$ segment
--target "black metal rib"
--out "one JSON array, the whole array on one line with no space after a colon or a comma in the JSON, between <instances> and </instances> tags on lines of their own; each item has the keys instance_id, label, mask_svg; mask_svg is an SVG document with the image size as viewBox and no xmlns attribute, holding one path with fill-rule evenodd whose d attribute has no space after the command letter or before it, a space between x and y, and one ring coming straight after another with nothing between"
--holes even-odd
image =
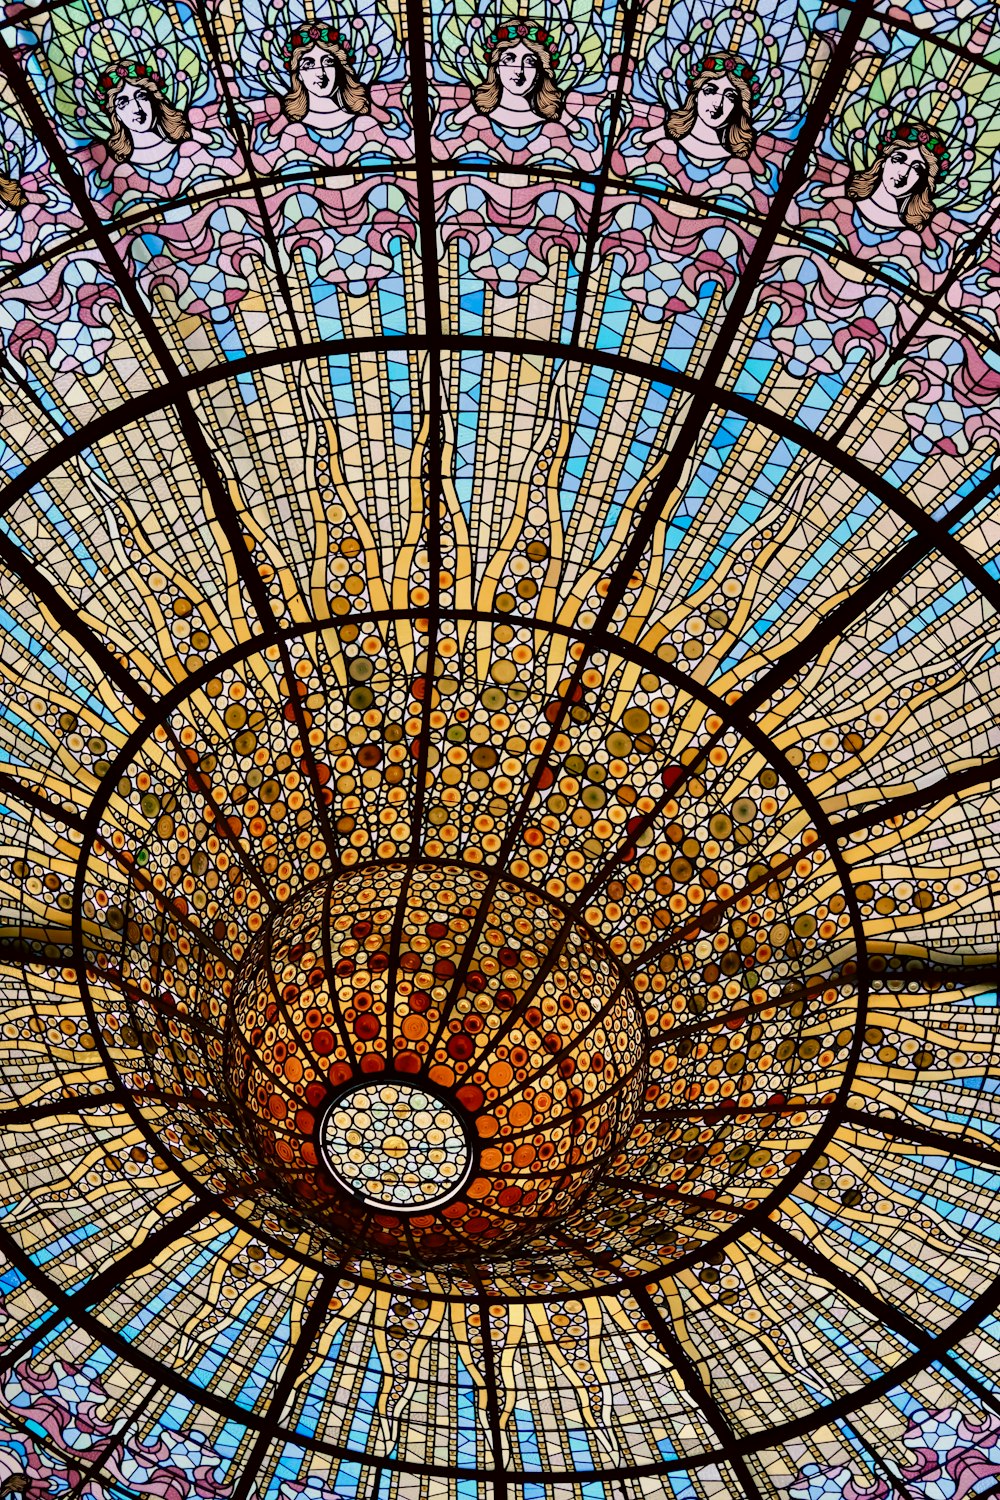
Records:
<instances>
[{"instance_id":1,"label":"black metal rib","mask_svg":"<svg viewBox=\"0 0 1000 1500\"><path fill-rule=\"evenodd\" d=\"M33 786L24 784L8 772L0 772L0 797L13 799L21 802L55 822L61 822L78 834L83 830L83 821L76 811L57 803Z\"/></svg>"},{"instance_id":2,"label":"black metal rib","mask_svg":"<svg viewBox=\"0 0 1000 1500\"><path fill-rule=\"evenodd\" d=\"M737 1441L719 1404L708 1388L645 1284L636 1286L632 1288L632 1296L648 1321L657 1340L673 1364L687 1393L718 1440L724 1460L731 1466L744 1491L745 1500L763 1500L762 1493L737 1446Z\"/></svg>"},{"instance_id":3,"label":"black metal rib","mask_svg":"<svg viewBox=\"0 0 1000 1500\"><path fill-rule=\"evenodd\" d=\"M812 101L763 225L741 274L698 380L699 387L675 438L671 439L668 459L651 492L629 540L608 581L608 592L597 618L598 629L610 626L632 575L652 539L661 515L679 480L704 428L711 402L705 395L716 383L728 359L768 257L778 237L794 195L803 180L810 157L841 84L863 26L874 10L874 0L858 0L830 59L821 82Z\"/></svg>"},{"instance_id":4,"label":"black metal rib","mask_svg":"<svg viewBox=\"0 0 1000 1500\"><path fill-rule=\"evenodd\" d=\"M392 1064L391 1049L395 1032L396 979L413 873L425 843L424 821L430 758L434 668L441 628L440 579L442 564L443 448L442 369L442 289L439 275L432 126L434 110L427 67L428 44L422 0L406 0L407 35L410 52L411 104L417 188L417 214L421 261L421 291L427 355L426 378L426 461L421 474L409 478L421 486L426 519L426 541L429 602L423 617L426 621L424 670L420 675L422 690L419 737L416 749L413 794L410 812L410 844L389 938L385 1027L388 1066ZM415 631L413 646L423 632Z\"/></svg>"},{"instance_id":5,"label":"black metal rib","mask_svg":"<svg viewBox=\"0 0 1000 1500\"><path fill-rule=\"evenodd\" d=\"M855 1441L869 1457L875 1472L879 1473L888 1484L890 1496L896 1496L900 1500L917 1500L898 1475L894 1473L861 1433L855 1424L845 1417L842 1421L843 1426L851 1433Z\"/></svg>"},{"instance_id":6,"label":"black metal rib","mask_svg":"<svg viewBox=\"0 0 1000 1500\"><path fill-rule=\"evenodd\" d=\"M155 701L146 689L133 677L115 654L83 621L78 610L73 608L63 595L13 543L8 535L0 531L0 562L38 601L51 616L64 634L77 642L101 674L114 684L140 715L149 720L155 713ZM65 821L64 815L60 813L60 820Z\"/></svg>"},{"instance_id":7,"label":"black metal rib","mask_svg":"<svg viewBox=\"0 0 1000 1500\"><path fill-rule=\"evenodd\" d=\"M860 831L869 830L889 820L899 819L972 788L990 784L1000 773L1000 755L960 771L948 772L941 780L912 792L879 803L833 825L835 836L840 839L847 838Z\"/></svg>"},{"instance_id":8,"label":"black metal rib","mask_svg":"<svg viewBox=\"0 0 1000 1500\"><path fill-rule=\"evenodd\" d=\"M160 1380L162 1384L243 1427L259 1431L263 1426L256 1414L168 1369L86 1311L66 1315L134 1366ZM928 1363L924 1355L914 1355L861 1389L829 1405L735 1443L739 1454L753 1452L806 1434L861 1407L911 1378ZM935 1342L932 1354L937 1359L995 1310L1000 1300L1000 1277ZM11 1235L0 1227L0 1240L10 1261L62 1311L68 1299L55 1283L31 1261ZM633 1466L629 1472L634 1476L665 1474L684 1468L697 1468L731 1458L732 1448L719 1448L687 1455L682 1459ZM391 1457L379 1461L385 1469L452 1478L455 1468L446 1464L406 1463ZM313 1445L316 1452L364 1463L370 1461L365 1453L321 1440ZM581 1483L590 1478L600 1478L602 1474L573 1471L547 1473L548 1483ZM469 1478L493 1478L492 1473L471 1467L463 1472ZM281 1429L277 1435L296 1443L302 1440L293 1430ZM699 1257L681 1257L672 1268L676 1272ZM538 1477L509 1472L509 1482Z\"/></svg>"},{"instance_id":9,"label":"black metal rib","mask_svg":"<svg viewBox=\"0 0 1000 1500\"><path fill-rule=\"evenodd\" d=\"M41 1101L35 1105L16 1106L10 1109L0 1109L0 1128L22 1125L34 1125L45 1120L115 1105L124 1107L124 1096L116 1089L108 1089L99 1094L81 1095Z\"/></svg>"},{"instance_id":10,"label":"black metal rib","mask_svg":"<svg viewBox=\"0 0 1000 1500\"><path fill-rule=\"evenodd\" d=\"M282 264L277 241L268 211L262 185L255 171L251 153L233 97L219 42L204 0L197 0L196 10L200 26L215 72L215 80L225 104L226 122L235 140L242 159L261 221L263 237L271 258L272 269L278 284L288 321L296 341L301 343L301 334L286 273Z\"/></svg>"},{"instance_id":11,"label":"black metal rib","mask_svg":"<svg viewBox=\"0 0 1000 1500\"><path fill-rule=\"evenodd\" d=\"M492 350L583 363L617 371L703 399L706 411L715 406L749 420L831 466L868 492L918 532L925 532L947 557L1000 611L1000 584L954 539L943 522L935 521L896 486L833 442L780 413L705 379L600 350L583 350L555 341L441 336L439 343L443 352L480 352ZM24 469L0 494L0 515L61 465L128 424L174 404L178 396L279 364L288 359L287 350L270 350L229 362L226 367L182 374L168 387L157 387L97 417ZM425 352L432 343L426 336L394 337L315 342L302 348L300 358L316 360L335 352L348 354L385 351ZM598 624L587 636L607 635L607 626ZM986 493L1000 480L992 477ZM264 643L271 641L265 625Z\"/></svg>"},{"instance_id":12,"label":"black metal rib","mask_svg":"<svg viewBox=\"0 0 1000 1500\"><path fill-rule=\"evenodd\" d=\"M621 61L619 75L608 112L608 136L599 171L594 179L588 227L582 258L582 267L576 288L576 306L570 342L577 345L580 341L590 284L593 273L603 205L612 176L612 165L630 66L637 25L642 7L633 0L623 6Z\"/></svg>"},{"instance_id":13,"label":"black metal rib","mask_svg":"<svg viewBox=\"0 0 1000 1500\"><path fill-rule=\"evenodd\" d=\"M477 1290L476 1303L479 1313L483 1363L482 1373L486 1388L487 1416L493 1460L491 1483L494 1500L507 1500L509 1490L503 1462L503 1434L500 1421L500 1399L495 1352L493 1347L490 1314L490 1302L481 1279L473 1269L465 1272Z\"/></svg>"},{"instance_id":14,"label":"black metal rib","mask_svg":"<svg viewBox=\"0 0 1000 1500\"><path fill-rule=\"evenodd\" d=\"M211 1211L206 1204L195 1201L116 1260L106 1265L81 1287L60 1297L55 1311L32 1332L8 1348L0 1357L0 1372L11 1369L61 1323L82 1315L119 1287L128 1278L146 1267L158 1254L174 1245Z\"/></svg>"},{"instance_id":15,"label":"black metal rib","mask_svg":"<svg viewBox=\"0 0 1000 1500\"><path fill-rule=\"evenodd\" d=\"M780 655L774 665L765 672L740 699L743 708L751 713L764 704L774 691L816 659L823 648L845 632L847 628L888 594L933 551L942 533L948 534L973 512L1000 483L999 465L994 467L969 492L928 529L922 522L916 525L907 517L916 534L912 539L899 547L877 567L840 603L823 616L808 634Z\"/></svg>"},{"instance_id":16,"label":"black metal rib","mask_svg":"<svg viewBox=\"0 0 1000 1500\"><path fill-rule=\"evenodd\" d=\"M129 1434L157 1397L161 1387L155 1382L136 1407L130 1411L122 1423L112 1431L92 1461L81 1471L80 1476L68 1492L67 1500L73 1500L82 1493L91 1479L99 1475L108 1461L123 1443Z\"/></svg>"},{"instance_id":17,"label":"black metal rib","mask_svg":"<svg viewBox=\"0 0 1000 1500\"><path fill-rule=\"evenodd\" d=\"M110 232L94 208L81 177L8 44L0 38L0 64L21 107L45 149L69 197L103 259L110 276L143 335L150 354L172 391L172 405L196 471L211 500L217 522L225 535L243 585L266 631L274 628L269 594L252 562L235 507L215 463L212 451L195 409L183 388L183 375L115 245Z\"/></svg>"},{"instance_id":18,"label":"black metal rib","mask_svg":"<svg viewBox=\"0 0 1000 1500\"><path fill-rule=\"evenodd\" d=\"M843 1122L861 1131L876 1133L890 1140L926 1147L931 1151L946 1155L951 1159L962 1158L1000 1173L1000 1146L991 1146L970 1137L962 1131L950 1131L894 1116L876 1115L850 1106L842 1111Z\"/></svg>"},{"instance_id":19,"label":"black metal rib","mask_svg":"<svg viewBox=\"0 0 1000 1500\"><path fill-rule=\"evenodd\" d=\"M926 291L916 284L904 287L876 263L856 255L844 246L833 246L814 236L807 226L782 227L782 242L794 248L820 253L832 266L848 266L861 273L871 285L884 288L897 298L902 290L908 302L928 313L932 311L943 326L956 332L985 353L1000 354L1000 339L992 336L988 327L967 318L956 309L941 307L939 290ZM435 178L439 183L450 177L520 177L531 183L596 185L599 174L552 168L503 164L503 169L436 162ZM385 168L367 169L359 165L349 170L298 163L294 174L281 169L267 175L253 174L252 181L258 187L317 186L368 179L384 180ZM704 213L707 204L704 197L682 191L664 182L662 187L612 176L609 185L622 193L622 202L638 199L666 205L678 205ZM58 250L32 255L0 277L0 289L20 281L27 272L91 244L90 232L82 231L59 242ZM765 217L749 208L711 201L710 217L758 232ZM233 200L232 184L217 182L213 186L180 195L170 201L173 209ZM53 423L53 415L7 361L0 359L0 365L46 423ZM113 220L117 233L132 228L139 230L151 223L148 204L140 210L122 213ZM408 180L406 166L395 171L396 180Z\"/></svg>"},{"instance_id":20,"label":"black metal rib","mask_svg":"<svg viewBox=\"0 0 1000 1500\"><path fill-rule=\"evenodd\" d=\"M322 1278L295 1343L289 1351L283 1372L232 1493L232 1500L245 1500L257 1481L271 1445L280 1439L280 1419L313 1349L316 1337L327 1314L336 1287L337 1275L331 1274Z\"/></svg>"},{"instance_id":21,"label":"black metal rib","mask_svg":"<svg viewBox=\"0 0 1000 1500\"><path fill-rule=\"evenodd\" d=\"M863 1309L919 1352L927 1352L935 1345L940 1336L924 1329L905 1313L868 1288L860 1279L836 1264L810 1242L801 1239L772 1217L762 1222L759 1231L777 1244L787 1253L857 1306ZM937 1354L937 1361L957 1378L995 1413L1000 1413L1000 1401L986 1385L964 1370L947 1352Z\"/></svg>"}]
</instances>

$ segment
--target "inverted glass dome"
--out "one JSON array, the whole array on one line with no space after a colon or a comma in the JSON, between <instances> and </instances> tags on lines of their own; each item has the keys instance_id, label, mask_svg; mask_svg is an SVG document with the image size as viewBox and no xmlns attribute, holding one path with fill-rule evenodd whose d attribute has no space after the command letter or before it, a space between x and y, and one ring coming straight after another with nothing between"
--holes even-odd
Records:
<instances>
[{"instance_id":1,"label":"inverted glass dome","mask_svg":"<svg viewBox=\"0 0 1000 1500\"><path fill-rule=\"evenodd\" d=\"M432 0L26 0L0 15L0 397L2 623L0 929L0 1494L72 1500L959 1500L1000 1493L998 1029L1000 470L1000 19L989 0L621 0Z\"/></svg>"}]
</instances>

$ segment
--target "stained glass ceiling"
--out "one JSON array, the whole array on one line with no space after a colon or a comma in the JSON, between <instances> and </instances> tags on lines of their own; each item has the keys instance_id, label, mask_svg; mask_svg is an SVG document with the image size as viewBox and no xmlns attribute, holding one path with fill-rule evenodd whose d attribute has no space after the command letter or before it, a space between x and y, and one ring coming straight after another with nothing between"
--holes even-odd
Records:
<instances>
[{"instance_id":1,"label":"stained glass ceiling","mask_svg":"<svg viewBox=\"0 0 1000 1500\"><path fill-rule=\"evenodd\" d=\"M0 408L3 417L0 948L0 1494L115 1500L948 1500L1000 1493L997 941L1000 328L1000 21L991 0L558 3L54 0L5 6L0 24Z\"/></svg>"}]
</instances>

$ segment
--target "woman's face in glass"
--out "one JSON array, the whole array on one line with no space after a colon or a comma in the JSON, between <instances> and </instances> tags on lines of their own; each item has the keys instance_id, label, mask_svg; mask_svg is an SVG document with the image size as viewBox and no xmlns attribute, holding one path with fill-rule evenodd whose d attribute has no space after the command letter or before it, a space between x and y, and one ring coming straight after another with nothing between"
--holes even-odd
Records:
<instances>
[{"instance_id":1,"label":"woman's face in glass","mask_svg":"<svg viewBox=\"0 0 1000 1500\"><path fill-rule=\"evenodd\" d=\"M890 194L898 198L909 197L920 185L924 178L926 170L921 151L918 146L906 147L901 146L893 149L885 159L882 175L882 182Z\"/></svg>"},{"instance_id":2,"label":"woman's face in glass","mask_svg":"<svg viewBox=\"0 0 1000 1500\"><path fill-rule=\"evenodd\" d=\"M506 47L499 55L496 64L498 76L504 93L523 97L530 93L537 83L539 67L538 59L532 50L519 42Z\"/></svg>"},{"instance_id":3,"label":"woman's face in glass","mask_svg":"<svg viewBox=\"0 0 1000 1500\"><path fill-rule=\"evenodd\" d=\"M699 121L710 128L718 130L729 122L740 101L739 91L735 85L729 82L711 80L703 85L696 93L696 108Z\"/></svg>"},{"instance_id":4,"label":"woman's face in glass","mask_svg":"<svg viewBox=\"0 0 1000 1500\"><path fill-rule=\"evenodd\" d=\"M155 116L151 97L141 86L131 83L125 83L119 90L114 101L114 110L119 120L130 132L149 133L155 128Z\"/></svg>"},{"instance_id":5,"label":"woman's face in glass","mask_svg":"<svg viewBox=\"0 0 1000 1500\"><path fill-rule=\"evenodd\" d=\"M310 96L327 101L337 92L338 82L336 61L332 55L322 47L314 46L303 52L298 64L298 76Z\"/></svg>"}]
</instances>

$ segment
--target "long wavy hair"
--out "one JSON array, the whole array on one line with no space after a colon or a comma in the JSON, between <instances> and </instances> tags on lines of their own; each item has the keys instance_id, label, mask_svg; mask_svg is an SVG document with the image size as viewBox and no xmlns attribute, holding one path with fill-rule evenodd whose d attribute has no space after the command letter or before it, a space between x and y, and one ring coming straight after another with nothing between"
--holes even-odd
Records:
<instances>
[{"instance_id":1,"label":"long wavy hair","mask_svg":"<svg viewBox=\"0 0 1000 1500\"><path fill-rule=\"evenodd\" d=\"M732 75L706 72L700 75L692 82L684 104L670 113L665 122L666 133L674 140L680 140L692 130L697 116L697 96L710 81L724 86L731 85L738 91L739 99L730 118L719 129L720 142L731 156L746 160L755 146L756 137L751 116L752 96L749 88L743 80Z\"/></svg>"},{"instance_id":2,"label":"long wavy hair","mask_svg":"<svg viewBox=\"0 0 1000 1500\"><path fill-rule=\"evenodd\" d=\"M563 92L557 87L549 55L544 47L531 41L519 38L515 40L527 48L537 59L536 84L527 96L532 110L542 118L548 120L557 120L561 115L565 101ZM500 104L503 91L496 64L489 63L484 81L473 90L473 100L476 110L483 115L490 115Z\"/></svg>"},{"instance_id":3,"label":"long wavy hair","mask_svg":"<svg viewBox=\"0 0 1000 1500\"><path fill-rule=\"evenodd\" d=\"M299 123L311 109L308 92L300 76L300 66L303 55L315 48L321 49L333 59L335 66L335 99L346 112L358 115L371 114L371 99L368 89L357 77L351 68L345 52L335 44L320 40L312 40L294 49L289 60L289 71L293 85L281 101L281 110L290 122Z\"/></svg>"},{"instance_id":4,"label":"long wavy hair","mask_svg":"<svg viewBox=\"0 0 1000 1500\"><path fill-rule=\"evenodd\" d=\"M163 138L178 144L191 139L192 131L186 115L168 101L162 92L160 86L150 79L146 78L136 85L148 96L152 106L153 126ZM133 154L134 144L131 134L115 110L115 101L128 80L124 80L116 85L107 95L105 106L111 121L111 129L105 143L109 154L118 164L128 161Z\"/></svg>"},{"instance_id":5,"label":"long wavy hair","mask_svg":"<svg viewBox=\"0 0 1000 1500\"><path fill-rule=\"evenodd\" d=\"M0 206L17 211L21 210L27 204L27 197L19 183L0 174Z\"/></svg>"},{"instance_id":6,"label":"long wavy hair","mask_svg":"<svg viewBox=\"0 0 1000 1500\"><path fill-rule=\"evenodd\" d=\"M924 176L899 211L904 225L918 231L926 227L935 212L933 192L940 170L939 163L930 151L918 144L920 155L924 168ZM850 174L845 190L848 198L858 203L871 197L881 181L886 161L893 151L907 144L903 142L895 141L879 145L873 165Z\"/></svg>"}]
</instances>

